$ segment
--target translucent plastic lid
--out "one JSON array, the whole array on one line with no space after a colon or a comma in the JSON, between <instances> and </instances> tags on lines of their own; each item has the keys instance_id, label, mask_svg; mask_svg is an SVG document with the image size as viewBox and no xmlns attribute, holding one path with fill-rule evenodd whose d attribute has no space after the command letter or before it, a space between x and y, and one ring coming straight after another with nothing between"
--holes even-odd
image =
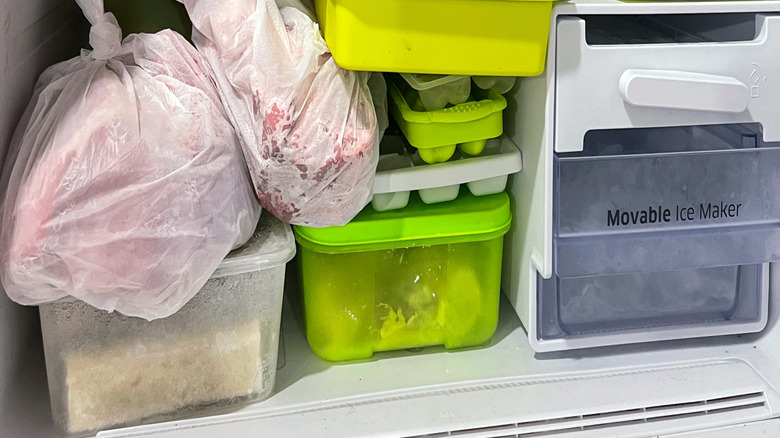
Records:
<instances>
[{"instance_id":1,"label":"translucent plastic lid","mask_svg":"<svg viewBox=\"0 0 780 438\"><path fill-rule=\"evenodd\" d=\"M448 84L457 81L470 78L468 76L450 75L428 74L405 73L401 73L401 75L415 90L427 90L439 86Z\"/></svg>"},{"instance_id":2,"label":"translucent plastic lid","mask_svg":"<svg viewBox=\"0 0 780 438\"><path fill-rule=\"evenodd\" d=\"M515 77L484 76L473 76L472 79L475 84L480 88L486 90L491 89L502 95L508 93L514 86L516 81Z\"/></svg>"},{"instance_id":3,"label":"translucent plastic lid","mask_svg":"<svg viewBox=\"0 0 780 438\"><path fill-rule=\"evenodd\" d=\"M285 264L293 258L296 252L295 241L290 226L282 222L269 213L264 211L261 216L256 232L245 245L229 253L210 278L216 278L273 268Z\"/></svg>"}]
</instances>

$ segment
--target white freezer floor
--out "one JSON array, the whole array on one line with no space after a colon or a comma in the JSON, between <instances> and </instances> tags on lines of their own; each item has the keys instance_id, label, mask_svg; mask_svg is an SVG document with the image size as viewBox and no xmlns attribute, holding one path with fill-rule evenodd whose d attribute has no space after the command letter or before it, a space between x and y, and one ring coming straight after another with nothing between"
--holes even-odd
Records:
<instances>
[{"instance_id":1,"label":"white freezer floor","mask_svg":"<svg viewBox=\"0 0 780 438\"><path fill-rule=\"evenodd\" d=\"M286 304L283 322L285 365L278 371L275 393L266 401L198 418L104 432L98 435L108 437L143 436L165 437L314 436L318 437L452 435L475 437L516 436L559 436L656 436L679 431L764 420L776 416L780 398L776 389L780 381L780 329L777 325L778 308L771 306L769 327L761 334L613 347L563 353L533 354L517 315L503 298L498 330L489 346L454 352L432 347L416 352L377 353L370 361L337 365L320 360L310 351L295 315ZM6 395L16 400L6 414L14 418L8 437L45 437L53 435L39 333L30 333L26 361ZM728 429L725 436L744 436L748 429Z\"/></svg>"}]
</instances>

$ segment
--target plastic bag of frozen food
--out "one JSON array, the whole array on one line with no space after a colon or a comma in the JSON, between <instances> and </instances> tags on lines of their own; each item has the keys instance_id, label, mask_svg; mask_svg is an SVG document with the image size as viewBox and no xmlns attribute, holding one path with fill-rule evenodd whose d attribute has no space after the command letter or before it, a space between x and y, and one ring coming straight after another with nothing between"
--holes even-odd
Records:
<instances>
[{"instance_id":1,"label":"plastic bag of frozen food","mask_svg":"<svg viewBox=\"0 0 780 438\"><path fill-rule=\"evenodd\" d=\"M3 173L2 244L0 248L0 277L9 297L22 304L39 304L70 295L102 309L150 319L166 317L179 309L202 287L228 252L246 241L254 231L262 210L254 195L238 140L225 112L207 66L195 49L181 36L171 31L130 36L121 42L121 32L112 14L104 14L101 0L77 0L92 25L90 35L91 51L83 51L81 56L50 67L40 76L31 102L15 134Z\"/></svg>"},{"instance_id":2,"label":"plastic bag of frozen food","mask_svg":"<svg viewBox=\"0 0 780 438\"><path fill-rule=\"evenodd\" d=\"M316 227L342 225L349 221L370 201L378 156L379 135L375 110L367 83L370 74L343 70L336 65L309 11L297 0L251 0L183 0L194 26L193 40L214 71L223 101L238 132L257 195L264 208L286 222Z\"/></svg>"}]
</instances>

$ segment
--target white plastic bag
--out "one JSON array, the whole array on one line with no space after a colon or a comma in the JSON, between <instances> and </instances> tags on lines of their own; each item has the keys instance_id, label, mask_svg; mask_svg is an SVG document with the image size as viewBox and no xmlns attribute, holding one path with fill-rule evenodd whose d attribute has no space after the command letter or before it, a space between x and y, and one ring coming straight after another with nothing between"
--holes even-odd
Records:
<instances>
[{"instance_id":1,"label":"white plastic bag","mask_svg":"<svg viewBox=\"0 0 780 438\"><path fill-rule=\"evenodd\" d=\"M3 285L10 298L22 304L39 304L70 295L99 308L151 320L167 316L178 310L202 287L228 252L246 241L254 231L262 209L255 198L238 140L222 105L206 64L194 48L181 36L171 31L131 36L121 43L121 32L112 14L104 14L101 0L77 0L92 25L90 36L91 51L84 51L81 56L50 67L40 76L32 101L16 133L3 171L2 240L0 270Z\"/></svg>"},{"instance_id":2,"label":"white plastic bag","mask_svg":"<svg viewBox=\"0 0 780 438\"><path fill-rule=\"evenodd\" d=\"M281 9L274 0L183 0L194 26L193 40L214 71L223 100L240 139L258 197L263 207L285 222L318 227L346 224L371 200L378 155L379 134L376 115L367 83L369 74L343 70L335 64L309 11L297 0L280 0Z\"/></svg>"}]
</instances>

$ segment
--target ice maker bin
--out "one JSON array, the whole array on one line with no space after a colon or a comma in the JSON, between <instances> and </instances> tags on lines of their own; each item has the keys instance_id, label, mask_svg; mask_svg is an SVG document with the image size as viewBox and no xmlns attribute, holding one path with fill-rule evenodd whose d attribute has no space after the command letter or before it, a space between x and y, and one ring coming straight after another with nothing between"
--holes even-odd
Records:
<instances>
[{"instance_id":1,"label":"ice maker bin","mask_svg":"<svg viewBox=\"0 0 780 438\"><path fill-rule=\"evenodd\" d=\"M674 269L681 266L704 267L759 263L777 259L780 249L780 196L775 195L780 184L780 148L754 148L748 149L600 157L556 158L558 211L556 244L557 274L563 276L580 276Z\"/></svg>"},{"instance_id":2,"label":"ice maker bin","mask_svg":"<svg viewBox=\"0 0 780 438\"><path fill-rule=\"evenodd\" d=\"M545 74L534 78L521 78L509 96L505 133L523 153L523 169L507 182L515 221L505 244L502 288L526 329L531 347L538 353L642 342L756 332L766 327L769 265L780 259L780 148L780 13L775 6L758 2L660 2L639 4L578 2L559 4L554 9Z\"/></svg>"},{"instance_id":3,"label":"ice maker bin","mask_svg":"<svg viewBox=\"0 0 780 438\"><path fill-rule=\"evenodd\" d=\"M768 263L780 260L780 198L775 188L780 186L780 146L764 142L757 125L718 125L643 129L591 131L585 138L581 153L555 154L553 168L553 276L547 280L537 273L538 340L566 339L569 345L591 346L761 331L767 322Z\"/></svg>"}]
</instances>

